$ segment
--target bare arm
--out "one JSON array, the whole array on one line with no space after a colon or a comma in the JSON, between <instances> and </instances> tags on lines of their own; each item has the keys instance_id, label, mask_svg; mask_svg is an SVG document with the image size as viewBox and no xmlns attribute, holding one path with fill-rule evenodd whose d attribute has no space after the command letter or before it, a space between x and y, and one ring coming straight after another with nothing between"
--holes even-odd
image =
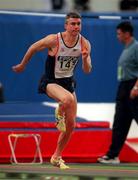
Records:
<instances>
[{"instance_id":1,"label":"bare arm","mask_svg":"<svg viewBox=\"0 0 138 180\"><path fill-rule=\"evenodd\" d=\"M90 73L92 68L91 59L90 52L91 54L91 46L88 40L84 39L83 41L82 56L82 68L85 73Z\"/></svg>"},{"instance_id":2,"label":"bare arm","mask_svg":"<svg viewBox=\"0 0 138 180\"><path fill-rule=\"evenodd\" d=\"M22 72L25 68L27 64L31 59L32 57L36 52L44 50L45 48L52 49L52 47L56 46L56 35L50 35L36 42L29 47L23 58L20 63L12 67L13 71L18 72Z\"/></svg>"}]
</instances>

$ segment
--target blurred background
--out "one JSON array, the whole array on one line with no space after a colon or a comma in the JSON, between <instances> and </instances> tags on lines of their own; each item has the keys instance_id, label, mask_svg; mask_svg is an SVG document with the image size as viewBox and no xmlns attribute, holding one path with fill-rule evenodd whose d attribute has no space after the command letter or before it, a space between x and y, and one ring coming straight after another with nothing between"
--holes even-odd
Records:
<instances>
[{"instance_id":1,"label":"blurred background","mask_svg":"<svg viewBox=\"0 0 138 180\"><path fill-rule=\"evenodd\" d=\"M69 11L75 9L80 10L78 11L101 12L119 12L120 10L123 11L137 11L138 3L138 1L136 0L0 0L0 9L20 10L31 11L41 11L45 12L57 11Z\"/></svg>"},{"instance_id":2,"label":"blurred background","mask_svg":"<svg viewBox=\"0 0 138 180\"><path fill-rule=\"evenodd\" d=\"M81 68L77 68L76 77L78 79L79 89L77 89L78 99L81 102L104 102L113 103L115 99L117 84L117 61L123 47L118 42L116 38L116 31L115 33L116 25L123 19L130 19L135 26L135 35L138 36L138 25L137 18L138 0L4 0L0 0L0 24L1 42L0 47L1 59L0 66L3 67L0 72L0 102L9 101L38 101L51 100L47 97L41 96L37 94L37 85L44 68L45 59L47 52L39 53L33 58L32 65L29 64L26 72L17 76L17 75L10 71L13 64L19 63L28 47L34 42L49 34L64 30L64 19L65 13L72 10L76 10L83 14L83 23L82 32L85 37L89 39L92 45L92 49L93 73L87 77L81 72ZM30 83L24 83L26 78L30 78ZM36 65L38 69L34 75ZM24 88L22 88L22 84L24 84ZM88 85L88 89L84 88ZM39 58L41 61L37 62ZM102 81L100 80L102 75ZM13 93L10 93L11 89Z\"/></svg>"}]
</instances>

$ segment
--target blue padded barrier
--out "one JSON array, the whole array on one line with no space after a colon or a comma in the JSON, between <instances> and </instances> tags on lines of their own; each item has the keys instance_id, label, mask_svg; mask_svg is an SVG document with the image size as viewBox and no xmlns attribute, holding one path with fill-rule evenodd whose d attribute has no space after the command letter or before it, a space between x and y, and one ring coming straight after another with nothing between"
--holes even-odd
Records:
<instances>
[{"instance_id":1,"label":"blue padded barrier","mask_svg":"<svg viewBox=\"0 0 138 180\"><path fill-rule=\"evenodd\" d=\"M31 44L47 35L52 33L56 33L64 30L64 15L60 17L45 15L47 14L42 14L28 13L24 14L20 13L2 13L0 10L0 80L4 87L4 93L6 101L52 101L47 96L38 94L37 91L38 82L44 70L44 65L47 52L46 50L42 52L37 53L32 59L23 73L19 74L12 72L11 67L16 64L20 62L27 49ZM81 69L81 60L75 74L77 81L77 87L76 92L78 97L78 101L83 102L114 102L117 85L116 73L117 61L123 47L116 39L116 25L122 20L120 17L124 19L131 19L135 27L135 34L138 38L138 18L137 14L130 14L132 13L124 14L100 14L97 13L93 14L83 14L82 22L83 21L82 33L85 37L89 39L92 45L92 53L93 71L91 74L87 75L84 74ZM112 17L118 17L113 19L98 18L103 15L107 17L114 16Z\"/></svg>"}]
</instances>

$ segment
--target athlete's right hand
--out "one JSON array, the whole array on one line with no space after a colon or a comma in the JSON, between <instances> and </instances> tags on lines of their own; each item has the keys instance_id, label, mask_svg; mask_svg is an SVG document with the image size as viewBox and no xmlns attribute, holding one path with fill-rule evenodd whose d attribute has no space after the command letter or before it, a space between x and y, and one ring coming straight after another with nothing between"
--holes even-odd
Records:
<instances>
[{"instance_id":1,"label":"athlete's right hand","mask_svg":"<svg viewBox=\"0 0 138 180\"><path fill-rule=\"evenodd\" d=\"M19 73L23 71L24 71L25 68L23 64L19 63L21 64L18 64L14 66L12 66L12 70L15 72Z\"/></svg>"}]
</instances>

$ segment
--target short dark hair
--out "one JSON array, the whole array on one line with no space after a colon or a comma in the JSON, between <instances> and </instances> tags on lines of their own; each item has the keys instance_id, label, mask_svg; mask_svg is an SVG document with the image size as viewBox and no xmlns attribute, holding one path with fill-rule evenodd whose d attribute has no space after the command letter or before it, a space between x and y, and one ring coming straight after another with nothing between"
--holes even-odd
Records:
<instances>
[{"instance_id":1,"label":"short dark hair","mask_svg":"<svg viewBox=\"0 0 138 180\"><path fill-rule=\"evenodd\" d=\"M81 19L81 15L77 12L69 12L66 16L65 21L66 23L68 19L71 18L77 18Z\"/></svg>"},{"instance_id":2,"label":"short dark hair","mask_svg":"<svg viewBox=\"0 0 138 180\"><path fill-rule=\"evenodd\" d=\"M120 29L122 32L129 32L132 37L133 35L133 33L134 29L131 23L129 22L131 21L123 21L125 22L121 22L121 23L117 25L116 29Z\"/></svg>"}]
</instances>

